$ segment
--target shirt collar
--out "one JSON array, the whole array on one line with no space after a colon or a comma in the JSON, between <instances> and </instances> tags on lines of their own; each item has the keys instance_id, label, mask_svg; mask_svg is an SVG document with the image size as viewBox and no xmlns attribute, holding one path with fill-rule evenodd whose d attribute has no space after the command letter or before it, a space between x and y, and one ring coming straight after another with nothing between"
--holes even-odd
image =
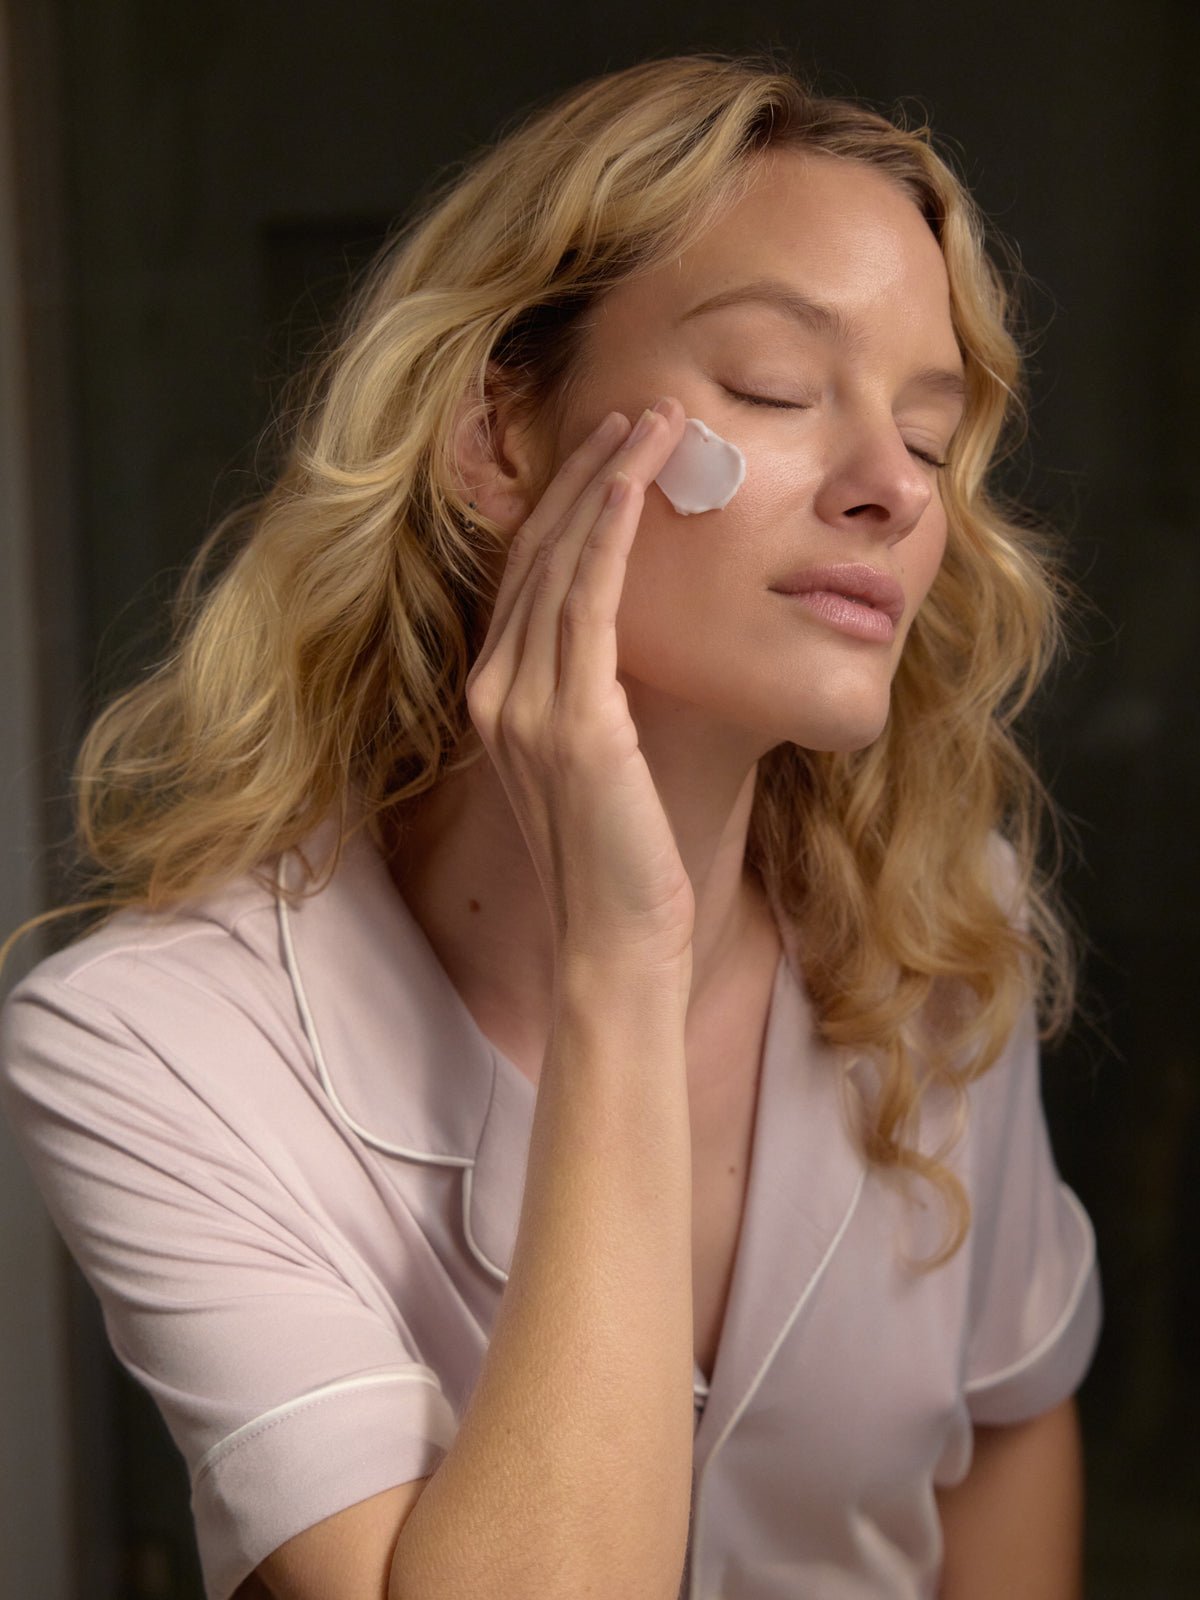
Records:
<instances>
[{"instance_id":1,"label":"shirt collar","mask_svg":"<svg viewBox=\"0 0 1200 1600\"><path fill-rule=\"evenodd\" d=\"M483 1034L405 903L376 847L361 831L345 842L338 867L325 888L291 906L277 896L283 952L323 1086L340 1116L364 1141L395 1159L464 1168L464 1228L470 1252L493 1277L507 1282L519 1220L536 1094L533 1084ZM800 1317L849 1225L862 1189L865 1163L848 1131L840 1091L840 1058L817 1034L794 938L773 901L783 944L767 1023L745 1209L715 1370L696 1442L697 1461L719 1444L748 1403L783 1338ZM286 856L280 864L280 884L299 887L298 863Z\"/></svg>"}]
</instances>

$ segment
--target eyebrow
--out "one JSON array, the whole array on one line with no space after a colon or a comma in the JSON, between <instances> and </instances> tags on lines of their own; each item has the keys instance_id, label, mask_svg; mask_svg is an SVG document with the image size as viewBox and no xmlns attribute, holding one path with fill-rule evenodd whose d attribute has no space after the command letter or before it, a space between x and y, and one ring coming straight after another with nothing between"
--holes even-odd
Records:
<instances>
[{"instance_id":1,"label":"eyebrow","mask_svg":"<svg viewBox=\"0 0 1200 1600\"><path fill-rule=\"evenodd\" d=\"M759 279L719 292L687 310L678 320L682 323L704 314L732 306L750 303L764 304L788 314L811 332L852 348L859 342L859 337L842 312L836 307L802 294L784 282L774 279ZM938 392L956 400L965 399L967 390L963 372L951 368L929 367L915 373L907 386Z\"/></svg>"}]
</instances>

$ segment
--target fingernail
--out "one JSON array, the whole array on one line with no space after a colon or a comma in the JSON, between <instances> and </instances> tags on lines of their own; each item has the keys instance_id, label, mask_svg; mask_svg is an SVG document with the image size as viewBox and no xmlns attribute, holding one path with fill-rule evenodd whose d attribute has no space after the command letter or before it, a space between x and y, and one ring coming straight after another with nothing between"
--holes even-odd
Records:
<instances>
[{"instance_id":1,"label":"fingernail","mask_svg":"<svg viewBox=\"0 0 1200 1600\"><path fill-rule=\"evenodd\" d=\"M654 422L654 413L648 408L642 414L627 441L627 446L633 446L646 436Z\"/></svg>"},{"instance_id":2,"label":"fingernail","mask_svg":"<svg viewBox=\"0 0 1200 1600\"><path fill-rule=\"evenodd\" d=\"M656 413L665 416L669 411L671 403L669 397L662 397L656 403L653 409Z\"/></svg>"}]
</instances>

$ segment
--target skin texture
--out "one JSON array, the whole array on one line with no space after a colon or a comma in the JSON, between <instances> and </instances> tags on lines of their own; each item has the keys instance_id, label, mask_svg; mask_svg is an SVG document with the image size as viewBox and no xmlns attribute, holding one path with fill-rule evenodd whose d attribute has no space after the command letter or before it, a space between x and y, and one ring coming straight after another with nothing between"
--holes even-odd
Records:
<instances>
[{"instance_id":1,"label":"skin texture","mask_svg":"<svg viewBox=\"0 0 1200 1600\"><path fill-rule=\"evenodd\" d=\"M595 308L568 394L549 433L499 405L490 437L464 431L457 444L467 494L492 520L515 534L555 470L611 410L634 419L660 395L673 398L662 459L687 414L697 416L747 454L747 479L726 509L686 518L651 484L631 550L617 623L618 676L697 901L692 948L694 1010L728 983L749 930L768 916L759 891L744 874L744 856L757 760L783 740L824 750L860 748L877 738L889 716L890 686L910 624L938 569L947 535L936 468L960 419L960 402L912 384L924 367L961 371L942 253L916 207L888 178L855 163L787 152L765 162L753 190L679 260L616 287ZM512 1018L534 1054L550 1011L554 964L553 931L543 892L502 787L488 763L446 783L415 813L401 887L460 990L482 1010ZM831 561L865 561L899 580L907 607L891 644L868 643L837 632L770 588L801 567ZM712 296L766 277L835 306L848 324L850 343L815 334L779 308L755 303L688 316ZM751 404L740 391L786 404Z\"/></svg>"},{"instance_id":2,"label":"skin texture","mask_svg":"<svg viewBox=\"0 0 1200 1600\"><path fill-rule=\"evenodd\" d=\"M973 1466L962 1484L937 1496L946 1550L939 1600L1080 1600L1082 1593L1082 1459L1076 1404L1071 1399L1041 1416L1009 1428L977 1428ZM238 1593L237 1600L312 1600L340 1593L383 1596L395 1522L409 1508L417 1486L407 1485L381 1494L319 1524L285 1544Z\"/></svg>"},{"instance_id":3,"label":"skin texture","mask_svg":"<svg viewBox=\"0 0 1200 1600\"><path fill-rule=\"evenodd\" d=\"M1016 1426L977 1428L972 1466L963 1483L938 1495L945 1550L940 1600L1079 1600L1082 1594L1083 1474L1081 1441L1075 1400L1069 1399L1044 1414Z\"/></svg>"}]
</instances>

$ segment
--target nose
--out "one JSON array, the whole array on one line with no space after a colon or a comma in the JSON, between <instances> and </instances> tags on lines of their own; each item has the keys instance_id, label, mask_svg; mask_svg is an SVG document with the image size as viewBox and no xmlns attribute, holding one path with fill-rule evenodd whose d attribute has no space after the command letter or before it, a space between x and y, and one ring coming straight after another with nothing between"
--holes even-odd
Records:
<instances>
[{"instance_id":1,"label":"nose","mask_svg":"<svg viewBox=\"0 0 1200 1600\"><path fill-rule=\"evenodd\" d=\"M890 545L899 542L913 530L928 507L935 493L934 469L914 457L889 414L885 419L835 424L826 467L816 498L816 512L829 524L859 531L868 525L874 535Z\"/></svg>"}]
</instances>

